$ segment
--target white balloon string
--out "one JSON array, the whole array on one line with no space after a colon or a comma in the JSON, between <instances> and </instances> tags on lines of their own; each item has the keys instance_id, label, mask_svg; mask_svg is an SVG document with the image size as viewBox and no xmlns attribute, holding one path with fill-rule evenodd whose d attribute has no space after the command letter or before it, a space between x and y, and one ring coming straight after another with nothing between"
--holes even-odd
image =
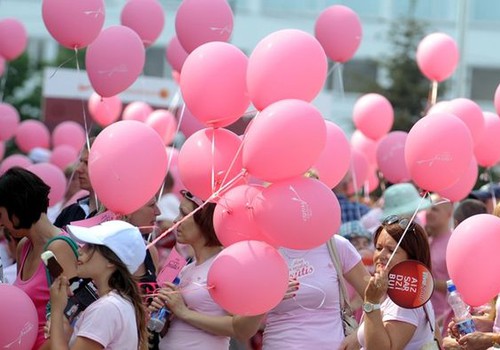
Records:
<instances>
[{"instance_id":1,"label":"white balloon string","mask_svg":"<svg viewBox=\"0 0 500 350\"><path fill-rule=\"evenodd\" d=\"M308 311L312 311L320 309L324 304L326 299L326 294L324 290L316 286L309 284L301 282L300 283L300 288L307 287L314 289L320 292L322 295L321 301L317 307L312 307L314 308L307 307L301 304L299 300L301 298L296 298L301 294L297 294L292 298L299 307L303 309Z\"/></svg>"},{"instance_id":2,"label":"white balloon string","mask_svg":"<svg viewBox=\"0 0 500 350\"><path fill-rule=\"evenodd\" d=\"M211 192L214 193L215 191L216 184L215 183L215 156L216 158L215 149L215 129L216 128L212 127L212 135L211 150L212 158L211 181Z\"/></svg>"},{"instance_id":3,"label":"white balloon string","mask_svg":"<svg viewBox=\"0 0 500 350\"><path fill-rule=\"evenodd\" d=\"M431 96L430 107L434 106L436 103L437 99L438 87L438 83L437 81L433 81L431 87Z\"/></svg>"},{"instance_id":4,"label":"white balloon string","mask_svg":"<svg viewBox=\"0 0 500 350\"><path fill-rule=\"evenodd\" d=\"M339 97L342 102L345 98L344 84L343 77L343 64L338 62L337 61L332 68L333 72L333 89L334 95L338 95Z\"/></svg>"}]
</instances>

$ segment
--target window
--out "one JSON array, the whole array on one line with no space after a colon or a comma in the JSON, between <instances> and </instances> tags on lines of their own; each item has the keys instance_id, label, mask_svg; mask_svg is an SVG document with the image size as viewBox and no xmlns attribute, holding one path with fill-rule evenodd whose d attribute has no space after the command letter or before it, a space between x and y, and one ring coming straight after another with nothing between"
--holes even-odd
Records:
<instances>
[{"instance_id":1,"label":"window","mask_svg":"<svg viewBox=\"0 0 500 350\"><path fill-rule=\"evenodd\" d=\"M366 92L370 85L371 85L377 80L378 72L378 65L375 60L367 59L354 59L344 64L342 77L343 75L344 91L347 92ZM338 79L338 72L331 72L333 65L332 61L329 64L329 71L330 73L327 78L326 85L326 89L330 90L337 87L338 83L335 79Z\"/></svg>"},{"instance_id":2,"label":"window","mask_svg":"<svg viewBox=\"0 0 500 350\"><path fill-rule=\"evenodd\" d=\"M500 80L500 68L473 67L472 66L471 91L470 97L474 100L484 100L491 101L493 98L496 89Z\"/></svg>"},{"instance_id":3,"label":"window","mask_svg":"<svg viewBox=\"0 0 500 350\"><path fill-rule=\"evenodd\" d=\"M151 47L146 50L146 60L144 70L144 76L149 76L164 77L166 69L165 48L163 47Z\"/></svg>"}]
</instances>

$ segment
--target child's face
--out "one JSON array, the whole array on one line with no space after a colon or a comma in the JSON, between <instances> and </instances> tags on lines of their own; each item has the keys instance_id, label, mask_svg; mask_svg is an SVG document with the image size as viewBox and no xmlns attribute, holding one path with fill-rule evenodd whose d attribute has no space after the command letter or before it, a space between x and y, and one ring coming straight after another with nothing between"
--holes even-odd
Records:
<instances>
[{"instance_id":1,"label":"child's face","mask_svg":"<svg viewBox=\"0 0 500 350\"><path fill-rule=\"evenodd\" d=\"M370 242L369 242L368 238L364 237L355 237L350 239L350 241L352 244L358 251L369 248L369 246Z\"/></svg>"}]
</instances>

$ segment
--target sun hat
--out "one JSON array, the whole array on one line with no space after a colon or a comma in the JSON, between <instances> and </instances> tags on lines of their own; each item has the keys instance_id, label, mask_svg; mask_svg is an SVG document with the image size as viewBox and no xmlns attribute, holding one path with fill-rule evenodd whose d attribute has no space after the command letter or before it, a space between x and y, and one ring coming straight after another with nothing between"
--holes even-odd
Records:
<instances>
[{"instance_id":1,"label":"sun hat","mask_svg":"<svg viewBox=\"0 0 500 350\"><path fill-rule=\"evenodd\" d=\"M353 221L349 221L342 224L339 229L339 234L343 237L349 240L356 237L364 237L371 241L372 237L371 232L367 230L359 220L355 220Z\"/></svg>"},{"instance_id":2,"label":"sun hat","mask_svg":"<svg viewBox=\"0 0 500 350\"><path fill-rule=\"evenodd\" d=\"M118 257L127 267L131 274L135 273L139 267L144 261L146 254L146 247L139 229L129 223L118 220L111 220L89 228L80 226L71 225L67 225L67 229L70 235L77 241L83 243L87 243L106 246L115 253Z\"/></svg>"},{"instance_id":3,"label":"sun hat","mask_svg":"<svg viewBox=\"0 0 500 350\"><path fill-rule=\"evenodd\" d=\"M414 185L410 183L398 183L400 184L395 184L387 188L384 193L384 204L382 217L386 217L390 215L404 215L411 216L418 207L419 211L427 209L431 207L432 203L428 198L422 199Z\"/></svg>"}]
</instances>

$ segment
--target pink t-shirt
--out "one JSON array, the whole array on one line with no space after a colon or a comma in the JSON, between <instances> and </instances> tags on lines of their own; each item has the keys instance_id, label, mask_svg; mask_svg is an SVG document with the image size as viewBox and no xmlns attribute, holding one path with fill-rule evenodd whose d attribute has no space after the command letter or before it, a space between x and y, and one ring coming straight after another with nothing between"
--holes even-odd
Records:
<instances>
[{"instance_id":1,"label":"pink t-shirt","mask_svg":"<svg viewBox=\"0 0 500 350\"><path fill-rule=\"evenodd\" d=\"M264 334L263 349L337 349L344 338L340 314L338 277L325 244L310 250L295 250L282 248L280 251L288 264L290 277L298 279L300 286L294 298L285 300L268 313ZM334 237L343 272L348 272L361 261L361 257L353 246L341 236L335 235Z\"/></svg>"},{"instance_id":2,"label":"pink t-shirt","mask_svg":"<svg viewBox=\"0 0 500 350\"><path fill-rule=\"evenodd\" d=\"M189 309L193 310L206 315L217 316L223 316L228 314L224 310L213 301L207 289L207 278L208 272L215 258L215 256L199 265L194 261L183 268L179 274L180 282L179 286L184 300ZM220 350L229 348L229 337L215 335L195 327L179 319L174 317L165 337L161 339L159 346L160 350L180 349L187 350L197 350L201 349Z\"/></svg>"},{"instance_id":3,"label":"pink t-shirt","mask_svg":"<svg viewBox=\"0 0 500 350\"><path fill-rule=\"evenodd\" d=\"M449 240L451 236L451 231L448 231L432 238L430 242L430 249L432 268L432 274L434 279L439 280L448 280L450 279L446 263L446 251ZM435 290L431 297L431 301L439 324L444 324L446 327L442 327L443 332L447 329L447 324L446 322L451 312L451 308L447 301L447 293Z\"/></svg>"}]
</instances>

